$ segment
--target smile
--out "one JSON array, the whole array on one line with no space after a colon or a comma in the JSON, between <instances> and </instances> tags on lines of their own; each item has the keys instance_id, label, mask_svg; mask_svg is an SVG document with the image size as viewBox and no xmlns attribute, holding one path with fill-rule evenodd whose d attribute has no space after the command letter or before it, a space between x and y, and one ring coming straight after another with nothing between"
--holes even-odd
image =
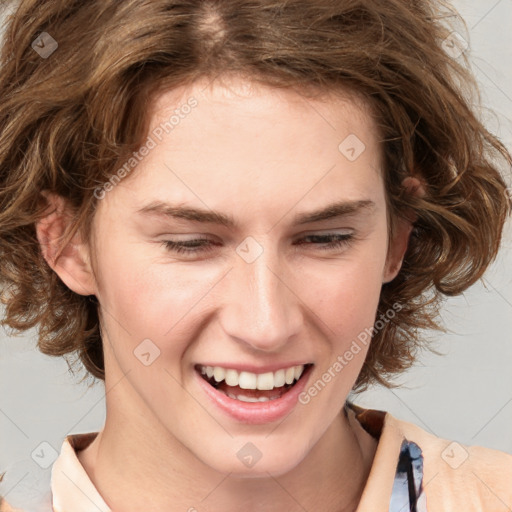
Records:
<instances>
[{"instance_id":1,"label":"smile","mask_svg":"<svg viewBox=\"0 0 512 512\"><path fill-rule=\"evenodd\" d=\"M218 366L196 365L196 370L204 389L212 400L224 410L238 419L247 422L267 422L290 411L296 403L298 394L305 384L305 377L309 375L312 364L302 364L279 369L271 372L257 373ZM260 407L273 405L272 409L260 409Z\"/></svg>"},{"instance_id":2,"label":"smile","mask_svg":"<svg viewBox=\"0 0 512 512\"><path fill-rule=\"evenodd\" d=\"M283 369L278 370L275 372L269 372L258 374L246 371L238 371L234 369L227 369L217 366L201 366L200 369L202 375L206 377L209 383L232 398L247 402L266 401L278 398L297 381L299 380L305 369L305 365L298 365ZM233 394L236 388L243 390L274 391L274 393L263 394L259 393L257 397L253 394Z\"/></svg>"}]
</instances>

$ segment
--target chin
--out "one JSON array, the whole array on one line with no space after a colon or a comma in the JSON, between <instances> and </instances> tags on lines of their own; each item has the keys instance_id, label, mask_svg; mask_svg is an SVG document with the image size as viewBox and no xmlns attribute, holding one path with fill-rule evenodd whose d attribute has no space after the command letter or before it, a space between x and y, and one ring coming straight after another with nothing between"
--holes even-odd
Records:
<instances>
[{"instance_id":1,"label":"chin","mask_svg":"<svg viewBox=\"0 0 512 512\"><path fill-rule=\"evenodd\" d=\"M266 445L255 440L254 444L249 441L245 443L236 442L236 447L230 450L234 457L226 457L226 451L221 451L217 455L213 455L213 460L202 460L213 469L223 474L229 474L235 478L268 478L269 474L276 477L283 475L291 471L301 463L304 457L303 453L295 444L295 447L288 445L285 450L276 446ZM242 448L238 447L242 444Z\"/></svg>"}]
</instances>

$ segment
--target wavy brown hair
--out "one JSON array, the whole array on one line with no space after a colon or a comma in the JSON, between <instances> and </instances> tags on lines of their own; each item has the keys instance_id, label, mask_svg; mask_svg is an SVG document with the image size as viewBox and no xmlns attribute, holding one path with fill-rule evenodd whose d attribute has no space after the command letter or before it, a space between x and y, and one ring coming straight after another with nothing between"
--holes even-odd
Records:
<instances>
[{"instance_id":1,"label":"wavy brown hair","mask_svg":"<svg viewBox=\"0 0 512 512\"><path fill-rule=\"evenodd\" d=\"M289 88L310 97L347 90L365 98L382 135L384 177L392 231L394 219L412 210L417 218L399 276L382 288L377 317L393 309L397 313L375 332L355 389L362 390L374 381L392 387L392 377L413 364L419 348L429 346L419 331L440 326L436 318L443 297L459 294L480 278L497 253L510 202L500 167L510 167L512 158L500 141L484 127L472 109L477 90L465 56L449 56L443 43L452 31L445 22L453 13L449 5L429 0L76 0L22 0L9 19L0 64L0 283L6 308L2 324L21 331L38 325L38 347L43 353L56 356L74 354L92 376L104 379L103 352L96 297L82 296L68 289L43 258L34 227L47 208L40 191L51 190L67 199L73 209L73 223L61 247L80 229L88 242L96 203L94 189L106 182L147 136L149 105L160 91L231 73L271 86ZM58 41L57 51L43 59L30 45L44 31ZM408 175L421 176L427 195L420 197L406 194L400 182Z\"/></svg>"}]
</instances>

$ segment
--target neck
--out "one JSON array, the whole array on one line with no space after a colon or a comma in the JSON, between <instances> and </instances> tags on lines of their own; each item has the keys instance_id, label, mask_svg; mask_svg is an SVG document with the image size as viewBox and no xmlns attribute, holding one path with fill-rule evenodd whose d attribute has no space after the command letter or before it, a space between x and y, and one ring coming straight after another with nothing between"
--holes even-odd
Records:
<instances>
[{"instance_id":1,"label":"neck","mask_svg":"<svg viewBox=\"0 0 512 512\"><path fill-rule=\"evenodd\" d=\"M369 473L377 442L361 428L351 411L346 415L344 410L337 415L324 434L296 467L284 474L253 478L222 474L202 462L176 439L171 436L153 416L147 415L126 418L117 407L110 407L107 400L107 420L104 428L89 447L79 453L78 457L92 481L105 501L113 511L131 512L147 508L149 501L153 511L234 512L245 510L252 512L322 510L329 512L352 512L356 510ZM112 405L124 402L111 398Z\"/></svg>"}]
</instances>

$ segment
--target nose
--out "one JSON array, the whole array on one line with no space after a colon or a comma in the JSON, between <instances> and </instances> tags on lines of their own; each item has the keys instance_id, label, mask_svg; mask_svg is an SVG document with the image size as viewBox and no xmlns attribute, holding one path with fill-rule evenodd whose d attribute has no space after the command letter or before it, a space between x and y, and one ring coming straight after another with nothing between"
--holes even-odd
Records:
<instances>
[{"instance_id":1,"label":"nose","mask_svg":"<svg viewBox=\"0 0 512 512\"><path fill-rule=\"evenodd\" d=\"M252 263L237 255L235 266L227 276L225 301L220 316L222 326L226 334L240 343L245 344L256 350L268 352L279 352L300 330L303 320L301 302L295 289L296 281L286 265L276 252L265 249Z\"/></svg>"}]
</instances>

